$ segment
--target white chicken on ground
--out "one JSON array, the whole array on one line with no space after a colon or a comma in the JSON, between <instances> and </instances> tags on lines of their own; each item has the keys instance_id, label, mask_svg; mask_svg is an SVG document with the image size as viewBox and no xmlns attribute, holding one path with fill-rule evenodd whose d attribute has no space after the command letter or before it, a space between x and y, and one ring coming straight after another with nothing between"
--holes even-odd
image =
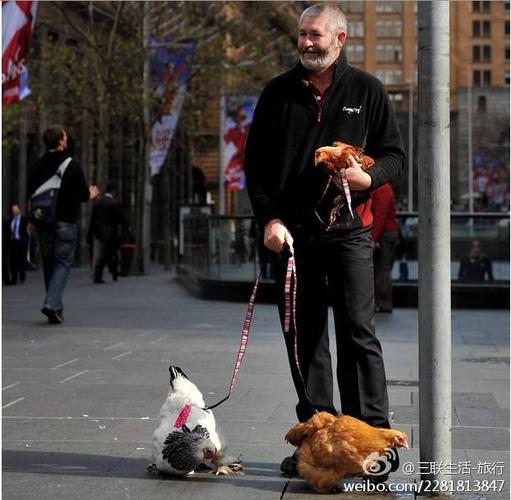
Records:
<instances>
[{"instance_id":1,"label":"white chicken on ground","mask_svg":"<svg viewBox=\"0 0 511 500\"><path fill-rule=\"evenodd\" d=\"M212 469L213 473L228 475L242 474L242 464L225 455L226 448L219 436L214 415L211 410L206 409L202 394L195 384L189 380L185 374L179 367L171 365L169 369L170 375L170 386L167 397L160 410L160 423L154 432L152 441L153 463L148 468L155 474L164 473L182 476L193 472L201 466Z\"/></svg>"}]
</instances>

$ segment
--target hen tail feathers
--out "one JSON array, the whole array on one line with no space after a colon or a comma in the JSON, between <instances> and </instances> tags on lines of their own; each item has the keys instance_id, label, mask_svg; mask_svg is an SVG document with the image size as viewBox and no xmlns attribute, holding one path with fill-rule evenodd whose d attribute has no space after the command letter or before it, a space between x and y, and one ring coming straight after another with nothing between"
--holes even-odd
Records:
<instances>
[{"instance_id":1,"label":"hen tail feathers","mask_svg":"<svg viewBox=\"0 0 511 500\"><path fill-rule=\"evenodd\" d=\"M336 419L336 417L326 412L319 412L307 421L302 423L297 424L291 428L285 436L285 440L294 446L299 446L303 440L312 435L316 432L332 424Z\"/></svg>"}]
</instances>

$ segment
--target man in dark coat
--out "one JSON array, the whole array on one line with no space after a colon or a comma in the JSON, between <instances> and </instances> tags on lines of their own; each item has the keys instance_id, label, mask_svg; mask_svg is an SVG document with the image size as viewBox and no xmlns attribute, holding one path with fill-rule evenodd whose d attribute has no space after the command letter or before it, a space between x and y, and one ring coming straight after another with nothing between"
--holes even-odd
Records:
<instances>
[{"instance_id":1,"label":"man in dark coat","mask_svg":"<svg viewBox=\"0 0 511 500\"><path fill-rule=\"evenodd\" d=\"M128 224L123 211L121 203L116 198L117 191L116 186L113 182L109 182L106 187L105 193L97 197L93 204L90 225L89 234L99 241L99 251L94 268L94 283L100 284L105 283L103 279L103 270L106 264L115 282L118 277L118 260L117 256L119 247L119 225L123 229L127 228Z\"/></svg>"},{"instance_id":2,"label":"man in dark coat","mask_svg":"<svg viewBox=\"0 0 511 500\"><path fill-rule=\"evenodd\" d=\"M285 335L291 371L298 397L297 420L306 421L317 409L335 414L332 367L328 331L328 304L330 299L333 307L337 347L337 377L343 413L354 416L376 427L389 427L386 379L380 342L376 337L373 317L374 305L373 247L371 237L370 191L397 177L403 169L405 154L392 104L381 82L367 73L348 64L343 46L347 36L347 23L344 14L334 3L320 3L307 8L299 20L298 47L300 61L294 68L270 81L259 98L246 144L245 169L248 191L258 224L264 235L265 246L279 255L276 276L281 322L284 330L291 314L286 295L288 256L293 251L296 265L296 323L289 326L290 335ZM321 198L335 200L339 193L322 171L314 165L315 152L319 147L332 145L335 140L362 147L376 164L365 172L353 156L345 173L351 191L359 192L351 215L346 204L342 206L335 226L332 230L318 217L317 208ZM281 464L282 472L295 474L296 460L288 456ZM398 469L396 459L390 470ZM297 340L296 352L294 342L295 332Z\"/></svg>"},{"instance_id":3,"label":"man in dark coat","mask_svg":"<svg viewBox=\"0 0 511 500\"><path fill-rule=\"evenodd\" d=\"M80 204L98 195L97 186L88 186L82 169L76 161L71 160L63 174L56 209L57 223L53 226L36 226L41 252L46 293L41 312L48 317L49 324L59 324L63 322L63 306L62 297L67 280L74 257L77 240L77 221L80 211ZM43 135L43 139L48 151L41 157L35 167L35 172L30 181L29 194L33 193L41 185L56 173L59 167L70 155L66 130L62 126L56 125L48 128Z\"/></svg>"}]
</instances>

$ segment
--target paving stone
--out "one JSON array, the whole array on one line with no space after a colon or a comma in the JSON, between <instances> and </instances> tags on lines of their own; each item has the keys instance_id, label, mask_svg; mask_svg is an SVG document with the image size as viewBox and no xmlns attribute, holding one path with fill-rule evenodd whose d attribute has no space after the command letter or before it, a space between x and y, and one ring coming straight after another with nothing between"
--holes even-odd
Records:
<instances>
[{"instance_id":1,"label":"paving stone","mask_svg":"<svg viewBox=\"0 0 511 500\"><path fill-rule=\"evenodd\" d=\"M184 479L155 478L145 471L151 457L151 439L169 384L168 363L177 363L201 389L208 405L226 396L247 304L195 300L173 282L169 273L156 272L146 277L128 277L100 288L91 284L86 270L73 269L65 295L66 324L51 328L39 312L42 290L42 273L29 273L25 287L8 287L3 289L3 405L15 403L3 409L3 498L26 500L153 499L187 500L201 498L228 500L278 499L287 481L279 475L279 462L295 449L284 442L284 435L295 422L296 393L291 381L275 305L257 304L247 353L232 397L215 411L218 425L226 437L231 455L243 455L246 475L227 479L204 474ZM509 408L509 365L489 361L493 357L509 357L508 315L500 311L453 310L453 407L455 411L453 434L453 460L503 460L509 471L509 434L503 423ZM378 335L382 343L389 382L390 407L395 413L394 426L408 433L412 450L401 451L401 461L419 461L417 309L397 309L387 318L376 318ZM317 498L304 481L292 480L284 500ZM343 494L343 499L412 498L408 496ZM416 481L418 477L399 471L391 477L396 482ZM331 346L336 349L332 333Z\"/></svg>"}]
</instances>

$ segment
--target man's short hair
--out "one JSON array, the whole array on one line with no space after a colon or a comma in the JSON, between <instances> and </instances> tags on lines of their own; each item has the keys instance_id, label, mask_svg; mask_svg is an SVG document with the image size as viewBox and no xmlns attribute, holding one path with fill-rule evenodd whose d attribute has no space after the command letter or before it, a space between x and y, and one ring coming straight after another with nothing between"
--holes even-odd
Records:
<instances>
[{"instance_id":1,"label":"man's short hair","mask_svg":"<svg viewBox=\"0 0 511 500\"><path fill-rule=\"evenodd\" d=\"M304 16L313 17L318 17L324 14L328 16L328 21L327 26L330 31L334 33L347 32L347 20L343 11L337 6L331 3L319 3L309 7L303 11L300 17L299 22L300 24Z\"/></svg>"},{"instance_id":2,"label":"man's short hair","mask_svg":"<svg viewBox=\"0 0 511 500\"><path fill-rule=\"evenodd\" d=\"M52 125L44 131L43 136L43 140L48 150L56 149L58 146L60 141L64 136L65 130L62 126L58 125Z\"/></svg>"}]
</instances>

